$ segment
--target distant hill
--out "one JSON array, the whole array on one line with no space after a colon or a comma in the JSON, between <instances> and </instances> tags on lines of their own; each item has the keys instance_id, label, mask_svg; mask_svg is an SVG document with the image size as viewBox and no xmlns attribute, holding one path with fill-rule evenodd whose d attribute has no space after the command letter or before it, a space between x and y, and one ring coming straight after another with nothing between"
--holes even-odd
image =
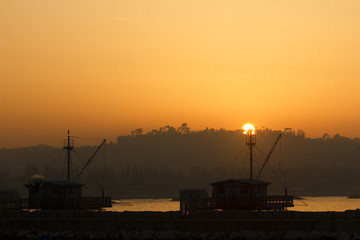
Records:
<instances>
[{"instance_id":1,"label":"distant hill","mask_svg":"<svg viewBox=\"0 0 360 240\"><path fill-rule=\"evenodd\" d=\"M245 138L240 130L208 129L192 131L185 122L178 128L167 126L145 133L140 129L136 129L126 136L118 136L116 144L107 144L105 148L101 150L81 181L94 188L104 187L118 196L133 195L175 195L180 188L195 187L207 187L210 182L225 178L247 178L249 174L246 148L238 158L233 160L245 146ZM262 178L273 183L270 190L274 192L282 192L282 184L286 183L290 192L301 195L336 195L360 193L360 176L357 171L360 167L360 142L359 138L351 139L339 135L331 136L324 134L324 138L308 139L302 130L295 131L288 129L282 131L267 129L257 130L257 149L255 153L255 170L257 171L280 133L283 135L270 160L270 165L266 167ZM3 175L3 183L1 187L23 188L23 185L33 173L42 173L49 179L65 178L65 154L62 149L42 145L32 147L11 149L0 149L0 167L7 173ZM79 172L83 164L96 148L96 146L84 146L76 149L72 156L74 164L72 170L75 173Z\"/></svg>"}]
</instances>

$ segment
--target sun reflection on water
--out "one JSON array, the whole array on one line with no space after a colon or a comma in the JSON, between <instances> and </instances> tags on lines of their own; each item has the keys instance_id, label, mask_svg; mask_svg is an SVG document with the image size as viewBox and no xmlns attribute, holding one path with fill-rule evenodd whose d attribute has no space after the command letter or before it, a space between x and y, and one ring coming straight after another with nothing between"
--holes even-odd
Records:
<instances>
[{"instance_id":1,"label":"sun reflection on water","mask_svg":"<svg viewBox=\"0 0 360 240\"><path fill-rule=\"evenodd\" d=\"M360 208L360 199L349 199L344 196L333 196L329 197L303 197L303 199L298 200L294 200L295 207L288 208L289 211L337 211L354 210ZM107 208L106 211L160 211L179 211L179 201L173 201L170 199L126 199L122 200L115 200L112 208Z\"/></svg>"}]
</instances>

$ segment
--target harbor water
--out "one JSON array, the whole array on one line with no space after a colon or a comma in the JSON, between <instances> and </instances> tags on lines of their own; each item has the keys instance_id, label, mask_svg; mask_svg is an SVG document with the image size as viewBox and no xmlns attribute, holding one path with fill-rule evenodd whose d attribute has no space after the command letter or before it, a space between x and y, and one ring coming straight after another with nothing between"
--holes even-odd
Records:
<instances>
[{"instance_id":1,"label":"harbor water","mask_svg":"<svg viewBox=\"0 0 360 240\"><path fill-rule=\"evenodd\" d=\"M295 207L289 208L287 210L294 211L319 212L322 211L342 211L360 209L360 199L349 199L345 196L333 196L329 197L302 197L302 199L295 199L294 202ZM173 201L170 199L125 199L121 200L114 200L112 208L106 208L107 211L116 211L120 212L125 211L159 211L163 212L170 211L179 211L180 206L178 201Z\"/></svg>"}]
</instances>

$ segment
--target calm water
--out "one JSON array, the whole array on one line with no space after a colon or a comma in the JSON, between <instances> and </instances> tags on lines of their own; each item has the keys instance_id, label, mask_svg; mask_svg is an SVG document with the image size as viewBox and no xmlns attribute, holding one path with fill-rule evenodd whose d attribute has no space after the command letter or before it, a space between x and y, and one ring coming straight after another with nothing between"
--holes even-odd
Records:
<instances>
[{"instance_id":1,"label":"calm water","mask_svg":"<svg viewBox=\"0 0 360 240\"><path fill-rule=\"evenodd\" d=\"M295 211L340 211L360 209L360 199L349 199L343 196L337 197L305 197L301 200L294 200L295 207L288 209ZM125 200L115 200L116 203L113 203L113 208L107 208L107 211L179 211L179 201L171 201L171 199L127 199Z\"/></svg>"}]
</instances>

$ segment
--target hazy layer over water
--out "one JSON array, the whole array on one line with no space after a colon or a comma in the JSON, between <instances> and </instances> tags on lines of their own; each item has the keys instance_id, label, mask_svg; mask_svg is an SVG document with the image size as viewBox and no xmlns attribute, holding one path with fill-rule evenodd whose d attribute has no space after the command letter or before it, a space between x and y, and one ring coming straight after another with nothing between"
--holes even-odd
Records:
<instances>
[{"instance_id":1,"label":"hazy layer over water","mask_svg":"<svg viewBox=\"0 0 360 240\"><path fill-rule=\"evenodd\" d=\"M349 199L344 196L339 196L337 197L305 197L301 200L294 200L295 207L287 209L293 211L337 211L354 210L360 207L360 199ZM107 208L106 211L178 211L180 207L179 201L171 201L171 199L127 199L123 200L115 200L116 203L114 203L112 208Z\"/></svg>"}]
</instances>

